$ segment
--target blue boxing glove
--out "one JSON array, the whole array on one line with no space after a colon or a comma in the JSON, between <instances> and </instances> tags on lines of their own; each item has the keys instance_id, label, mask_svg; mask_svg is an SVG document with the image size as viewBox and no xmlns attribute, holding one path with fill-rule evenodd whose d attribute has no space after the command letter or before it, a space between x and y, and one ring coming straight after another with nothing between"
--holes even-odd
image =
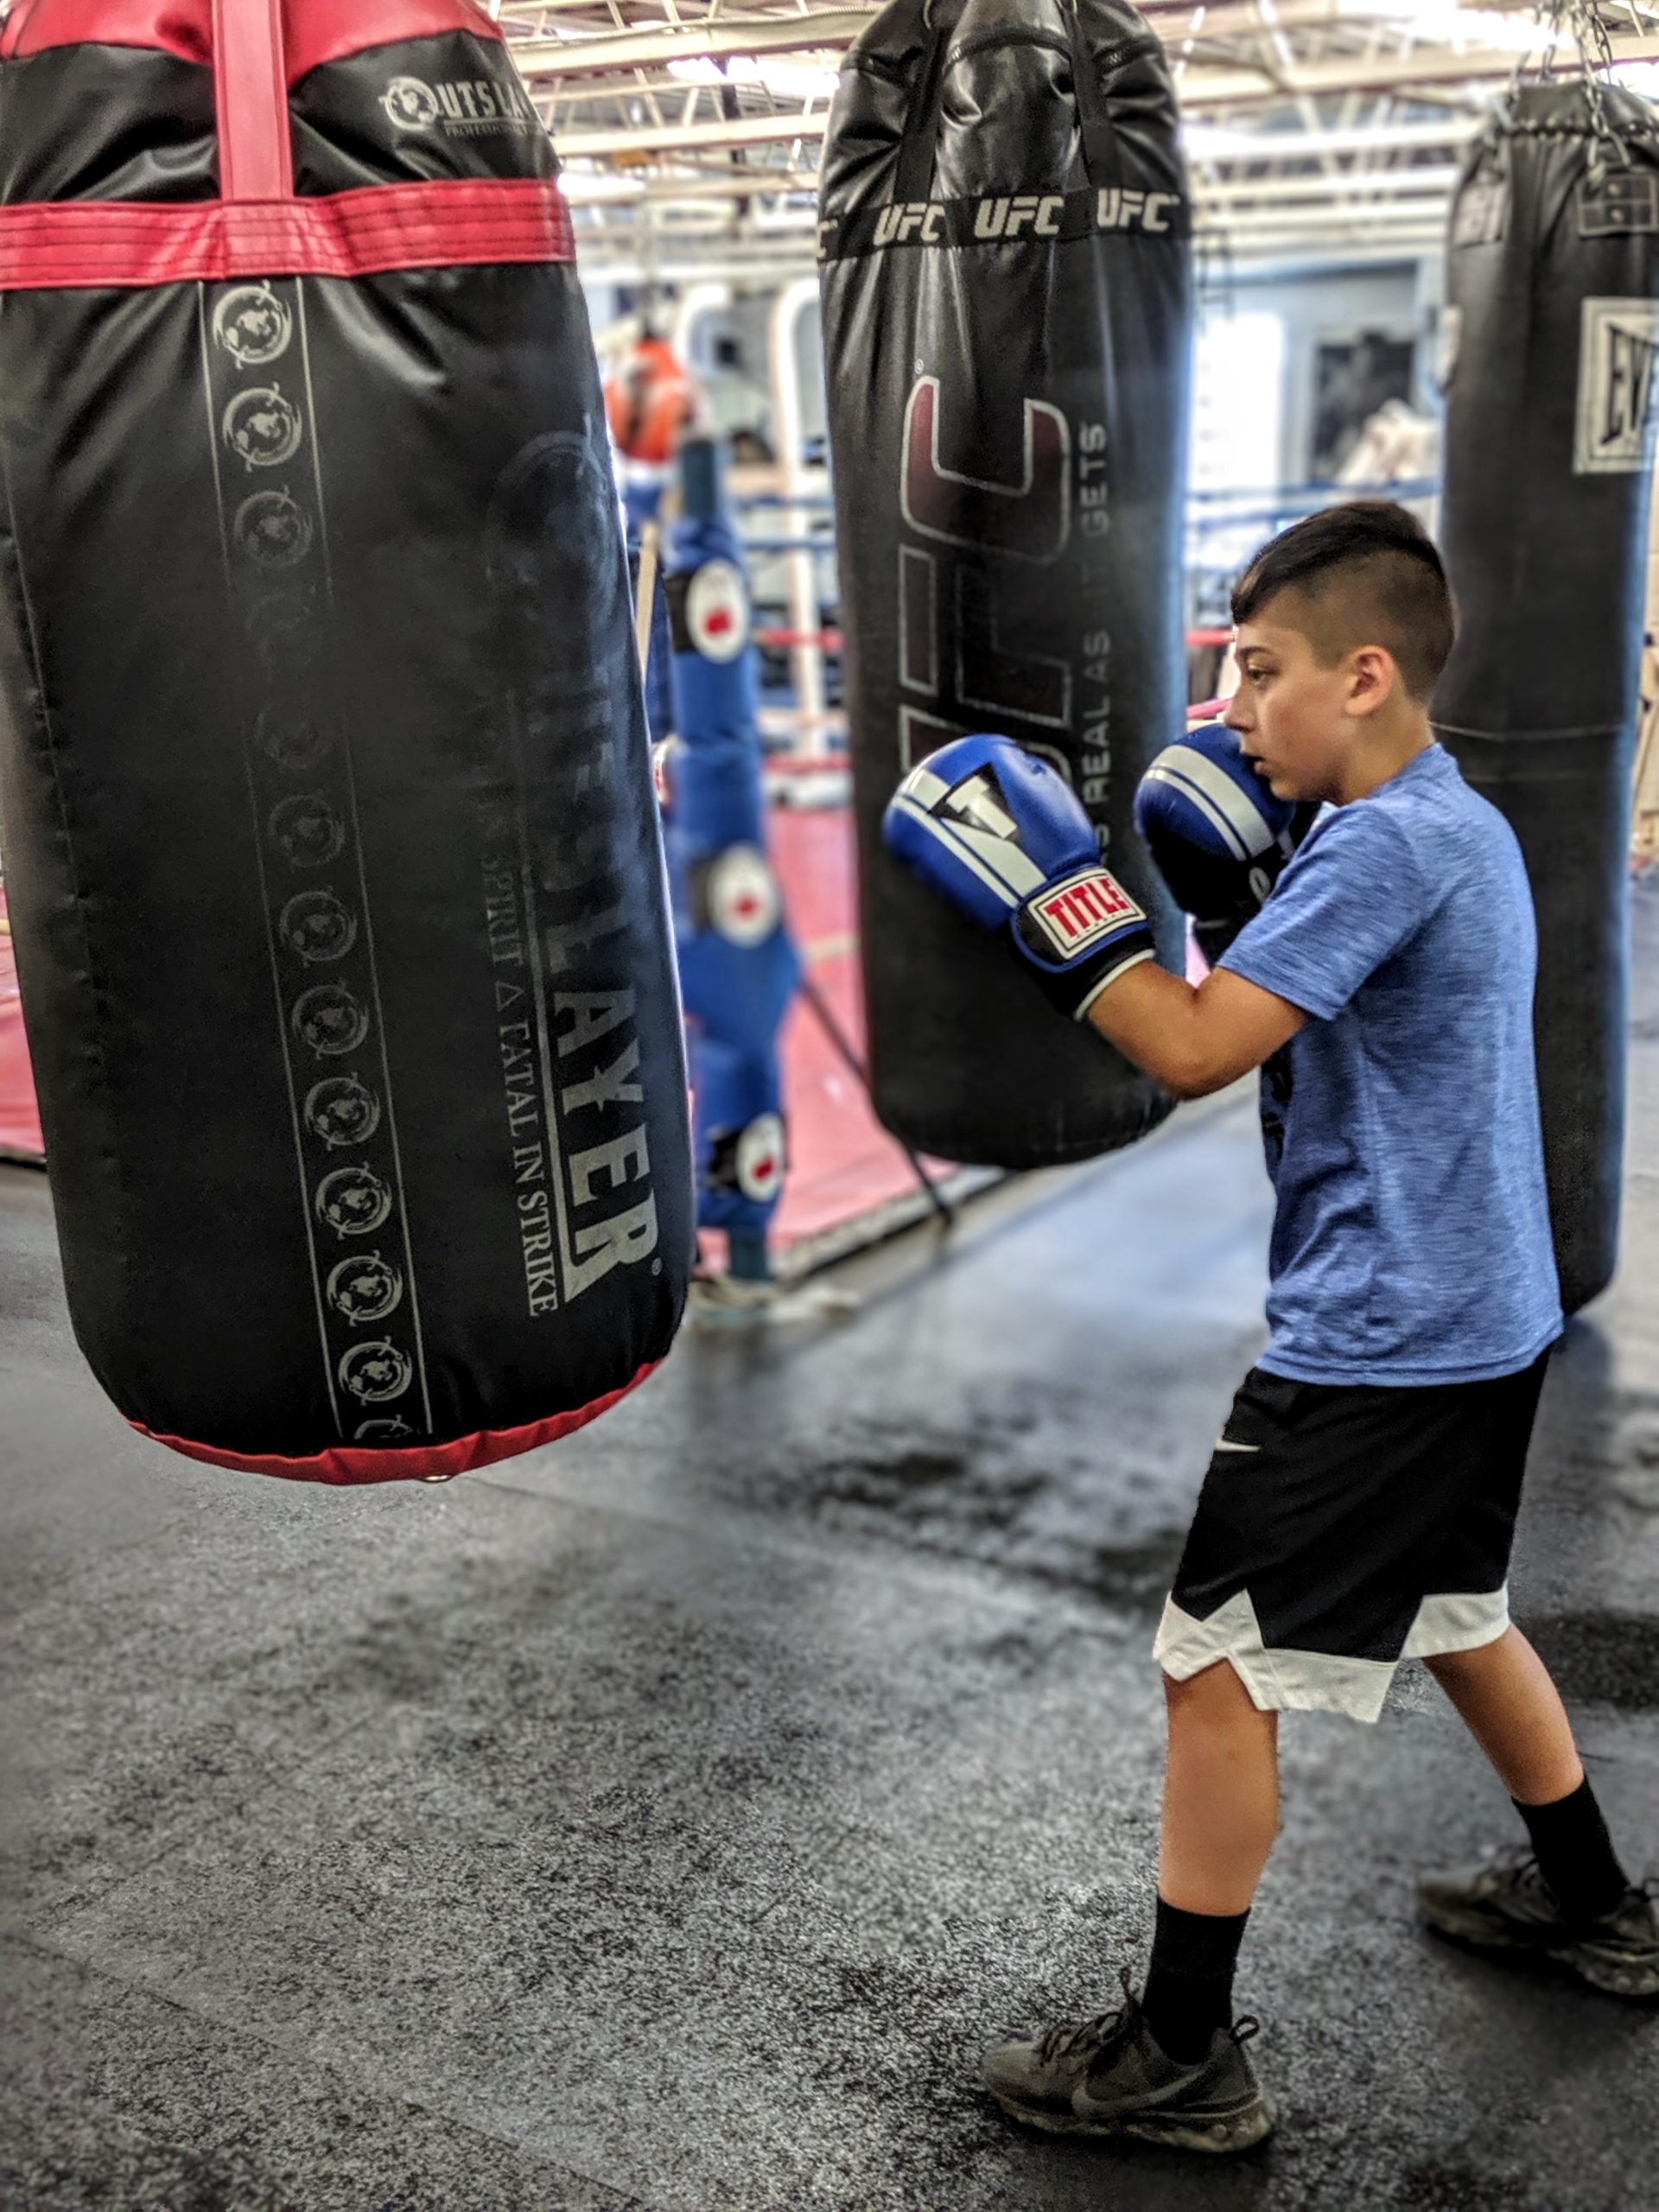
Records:
<instances>
[{"instance_id":1,"label":"blue boxing glove","mask_svg":"<svg viewBox=\"0 0 1659 2212\"><path fill-rule=\"evenodd\" d=\"M1177 903L1192 918L1199 947L1212 964L1262 906L1317 811L1316 806L1278 798L1252 769L1236 734L1220 722L1197 727L1159 753L1139 783L1135 803L1135 821L1160 874Z\"/></svg>"},{"instance_id":2,"label":"blue boxing glove","mask_svg":"<svg viewBox=\"0 0 1659 2212\"><path fill-rule=\"evenodd\" d=\"M1100 863L1095 828L1063 776L1004 736L974 735L954 741L932 753L905 778L885 812L882 832L887 845L922 878L988 929L1006 928L1058 1011L1081 1020L1102 990L1127 968L1153 957L1153 936L1145 912Z\"/></svg>"}]
</instances>

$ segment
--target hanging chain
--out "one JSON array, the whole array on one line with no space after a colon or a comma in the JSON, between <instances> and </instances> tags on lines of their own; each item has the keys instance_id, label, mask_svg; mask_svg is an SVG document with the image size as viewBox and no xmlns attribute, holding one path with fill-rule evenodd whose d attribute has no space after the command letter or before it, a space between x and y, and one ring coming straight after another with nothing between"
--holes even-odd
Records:
<instances>
[{"instance_id":1,"label":"hanging chain","mask_svg":"<svg viewBox=\"0 0 1659 2212\"><path fill-rule=\"evenodd\" d=\"M1614 59L1608 31L1594 0L1543 0L1539 9L1539 27L1545 35L1543 50L1534 72L1540 81L1548 81L1554 73L1556 52L1564 34L1571 33L1575 47L1595 148L1587 178L1593 189L1603 180L1608 168L1630 166L1630 148L1609 111L1605 93ZM1529 51L1520 57L1510 88L1510 105L1529 73Z\"/></svg>"},{"instance_id":2,"label":"hanging chain","mask_svg":"<svg viewBox=\"0 0 1659 2212\"><path fill-rule=\"evenodd\" d=\"M1629 167L1631 159L1629 149L1609 114L1605 94L1614 59L1608 32L1593 0L1567 0L1567 11L1579 52L1588 107L1599 150L1591 168L1592 183L1599 183L1609 159L1615 167Z\"/></svg>"}]
</instances>

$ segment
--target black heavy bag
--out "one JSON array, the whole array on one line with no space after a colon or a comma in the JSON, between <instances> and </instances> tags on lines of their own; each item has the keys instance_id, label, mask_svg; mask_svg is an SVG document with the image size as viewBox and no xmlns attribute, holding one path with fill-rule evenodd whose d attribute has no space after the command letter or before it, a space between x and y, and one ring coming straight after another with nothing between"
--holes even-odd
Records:
<instances>
[{"instance_id":1,"label":"black heavy bag","mask_svg":"<svg viewBox=\"0 0 1659 2212\"><path fill-rule=\"evenodd\" d=\"M328 1482L448 1475L547 1440L597 1413L662 1357L681 1313L692 1236L684 1075L653 797L595 367L552 154L490 19L472 0L22 0L0 41L0 769L9 891L73 1324L97 1376L132 1422L199 1458Z\"/></svg>"},{"instance_id":2,"label":"black heavy bag","mask_svg":"<svg viewBox=\"0 0 1659 2212\"><path fill-rule=\"evenodd\" d=\"M944 741L978 730L1003 731L1062 769L1095 820L1103 856L1154 915L1165 963L1179 965L1182 926L1132 830L1132 796L1148 757L1184 726L1181 507L1190 338L1190 217L1173 92L1158 40L1121 0L893 0L861 36L844 65L824 150L821 232L823 324L861 868L863 961L875 1104L886 1125L913 1144L955 1160L1026 1167L1086 1157L1135 1140L1170 1110L1166 1096L1089 1031L1059 1021L1006 950L912 879L880 844L880 816L901 774Z\"/></svg>"},{"instance_id":3,"label":"black heavy bag","mask_svg":"<svg viewBox=\"0 0 1659 2212\"><path fill-rule=\"evenodd\" d=\"M1571 1312L1605 1287L1615 1268L1624 1128L1628 846L1652 448L1654 347L1659 340L1659 140L1650 110L1632 94L1579 81L1523 86L1506 101L1466 162L1454 201L1447 267L1449 356L1442 539L1462 626L1433 704L1434 726L1471 785L1497 804L1516 830L1530 876L1540 932L1535 1030L1547 1173L1562 1300Z\"/></svg>"}]
</instances>

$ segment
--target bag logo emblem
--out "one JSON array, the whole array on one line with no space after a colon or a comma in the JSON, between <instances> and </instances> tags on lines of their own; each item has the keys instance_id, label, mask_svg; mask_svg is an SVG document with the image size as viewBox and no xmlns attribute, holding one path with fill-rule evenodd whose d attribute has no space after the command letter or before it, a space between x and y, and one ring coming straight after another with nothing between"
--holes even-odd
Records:
<instances>
[{"instance_id":1,"label":"bag logo emblem","mask_svg":"<svg viewBox=\"0 0 1659 2212\"><path fill-rule=\"evenodd\" d=\"M321 793L295 794L276 803L268 821L268 835L289 864L297 868L312 868L326 864L340 855L346 843L346 829L338 812Z\"/></svg>"},{"instance_id":2,"label":"bag logo emblem","mask_svg":"<svg viewBox=\"0 0 1659 2212\"><path fill-rule=\"evenodd\" d=\"M431 86L421 79L407 75L392 79L380 102L391 122L399 130L412 130L427 129L437 121L440 112L438 99Z\"/></svg>"},{"instance_id":3,"label":"bag logo emblem","mask_svg":"<svg viewBox=\"0 0 1659 2212\"><path fill-rule=\"evenodd\" d=\"M323 1179L315 1193L315 1212L320 1222L342 1237L365 1235L382 1226L391 1211L391 1194L384 1180L366 1166L359 1165L335 1170Z\"/></svg>"},{"instance_id":4,"label":"bag logo emblem","mask_svg":"<svg viewBox=\"0 0 1659 2212\"><path fill-rule=\"evenodd\" d=\"M332 962L346 957L358 939L357 918L330 891L320 889L296 893L285 901L276 925L281 939L298 959L308 964Z\"/></svg>"},{"instance_id":5,"label":"bag logo emblem","mask_svg":"<svg viewBox=\"0 0 1659 2212\"><path fill-rule=\"evenodd\" d=\"M225 410L221 429L226 444L249 470L280 466L295 457L303 439L302 422L297 410L276 386L248 388L237 395Z\"/></svg>"},{"instance_id":6,"label":"bag logo emblem","mask_svg":"<svg viewBox=\"0 0 1659 2212\"><path fill-rule=\"evenodd\" d=\"M449 137L474 137L536 130L539 124L527 97L517 81L503 81L489 78L453 80L432 84L410 75L391 79L379 103L395 129L404 133L436 129Z\"/></svg>"},{"instance_id":7,"label":"bag logo emblem","mask_svg":"<svg viewBox=\"0 0 1659 2212\"><path fill-rule=\"evenodd\" d=\"M1574 474L1642 474L1652 461L1655 423L1655 360L1659 349L1659 302L1641 298L1589 297L1583 302L1575 433Z\"/></svg>"},{"instance_id":8,"label":"bag logo emblem","mask_svg":"<svg viewBox=\"0 0 1659 2212\"><path fill-rule=\"evenodd\" d=\"M404 1294L401 1272L376 1252L356 1255L337 1262L327 1274L326 1288L329 1301L346 1320L355 1325L382 1319L397 1307Z\"/></svg>"},{"instance_id":9,"label":"bag logo emblem","mask_svg":"<svg viewBox=\"0 0 1659 2212\"><path fill-rule=\"evenodd\" d=\"M212 337L240 370L265 366L283 355L290 342L294 321L285 302L266 285L239 286L227 293L215 308L212 323Z\"/></svg>"},{"instance_id":10,"label":"bag logo emblem","mask_svg":"<svg viewBox=\"0 0 1659 2212\"><path fill-rule=\"evenodd\" d=\"M338 1372L341 1385L362 1403L380 1403L397 1397L408 1389L413 1378L413 1365L405 1353L384 1339L353 1345L340 1360Z\"/></svg>"},{"instance_id":11,"label":"bag logo emblem","mask_svg":"<svg viewBox=\"0 0 1659 2212\"><path fill-rule=\"evenodd\" d=\"M348 988L341 984L318 985L305 992L295 1005L290 1021L298 1039L319 1057L340 1057L356 1050L366 1038L370 1027L369 1014Z\"/></svg>"},{"instance_id":12,"label":"bag logo emblem","mask_svg":"<svg viewBox=\"0 0 1659 2212\"><path fill-rule=\"evenodd\" d=\"M232 532L238 550L262 569L281 570L296 567L309 551L315 528L308 516L287 493L272 490L256 493L242 503L232 520Z\"/></svg>"},{"instance_id":13,"label":"bag logo emblem","mask_svg":"<svg viewBox=\"0 0 1659 2212\"><path fill-rule=\"evenodd\" d=\"M305 1097L303 1111L307 1125L327 1149L334 1150L359 1147L375 1134L382 1116L378 1099L355 1077L328 1077L313 1086Z\"/></svg>"}]
</instances>

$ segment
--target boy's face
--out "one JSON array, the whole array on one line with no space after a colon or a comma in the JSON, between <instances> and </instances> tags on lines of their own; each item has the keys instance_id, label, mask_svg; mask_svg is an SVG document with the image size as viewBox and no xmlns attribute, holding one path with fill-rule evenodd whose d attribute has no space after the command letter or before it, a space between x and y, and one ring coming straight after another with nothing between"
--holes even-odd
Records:
<instances>
[{"instance_id":1,"label":"boy's face","mask_svg":"<svg viewBox=\"0 0 1659 2212\"><path fill-rule=\"evenodd\" d=\"M1283 594L1236 630L1234 650L1240 671L1240 683L1222 719L1240 736L1243 750L1277 798L1287 800L1340 800L1343 768L1355 735L1355 717L1370 712L1368 675L1354 664L1372 658L1371 648L1324 666L1305 632L1291 626Z\"/></svg>"}]
</instances>

